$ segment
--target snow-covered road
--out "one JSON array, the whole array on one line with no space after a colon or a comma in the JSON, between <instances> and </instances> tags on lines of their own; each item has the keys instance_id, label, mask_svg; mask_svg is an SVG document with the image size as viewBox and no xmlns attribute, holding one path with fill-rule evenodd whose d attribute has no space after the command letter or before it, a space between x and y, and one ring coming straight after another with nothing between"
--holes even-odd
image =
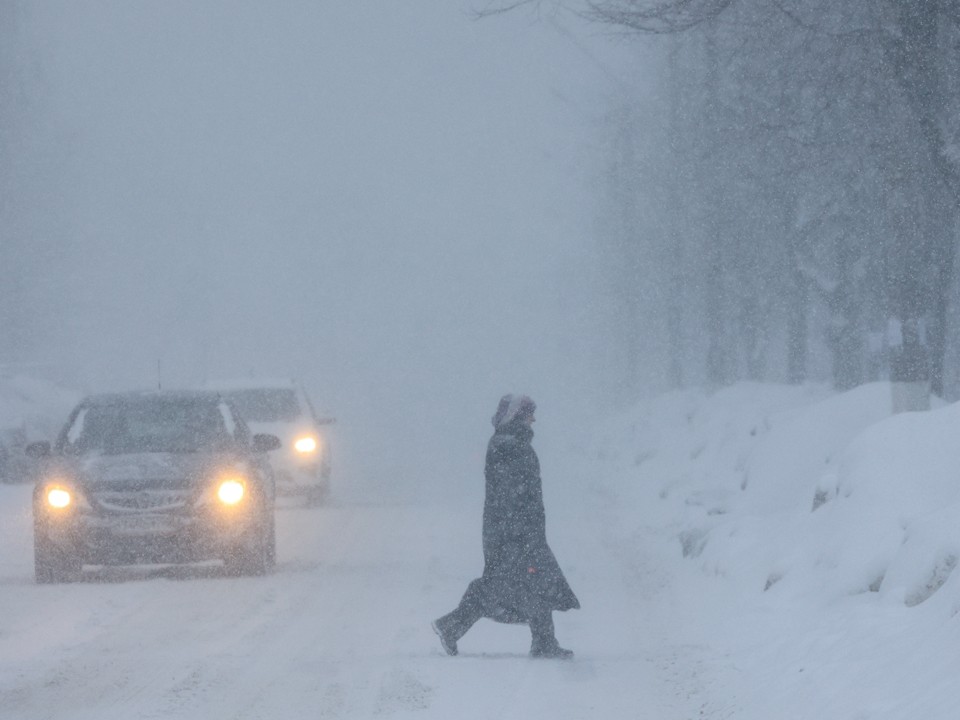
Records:
<instances>
[{"instance_id":1,"label":"snow-covered road","mask_svg":"<svg viewBox=\"0 0 960 720\"><path fill-rule=\"evenodd\" d=\"M312 510L286 505L277 511L279 566L268 578L225 578L214 564L184 568L97 570L76 585L38 586L33 583L29 486L0 485L0 720L307 718L523 718L696 720L951 720L957 716L960 625L958 447L960 405L890 417L889 386L876 384L838 395L812 388L742 385L709 395L691 391L652 400L598 428L596 442L548 426L535 442L543 462L548 538L584 609L556 615L558 638L577 652L574 661L531 660L526 628L480 622L460 643L459 657L444 656L428 622L453 607L469 580L481 570L482 459L465 453L458 472L448 473L424 453L416 470L338 476L333 505ZM811 501L822 489L828 500L814 512Z\"/></svg>"},{"instance_id":2,"label":"snow-covered road","mask_svg":"<svg viewBox=\"0 0 960 720\"><path fill-rule=\"evenodd\" d=\"M479 508L456 505L383 504L343 501L322 509L278 508L278 569L269 578L223 578L215 566L89 571L80 585L38 586L33 583L28 486L0 486L0 715L6 720L176 718L364 718L385 716L431 718L689 718L701 715L710 682L698 658L699 648L683 641L676 617L685 610L674 593L656 542L648 543L650 555L636 555L622 537L615 499L597 493L548 515L549 527L574 527L575 536L551 533L554 547L585 609L557 616L558 637L578 653L572 662L533 660L527 656L529 635L525 628L481 622L463 641L457 658L444 656L428 622L454 606L467 582L480 569ZM591 513L591 522L571 523L571 514Z\"/></svg>"}]
</instances>

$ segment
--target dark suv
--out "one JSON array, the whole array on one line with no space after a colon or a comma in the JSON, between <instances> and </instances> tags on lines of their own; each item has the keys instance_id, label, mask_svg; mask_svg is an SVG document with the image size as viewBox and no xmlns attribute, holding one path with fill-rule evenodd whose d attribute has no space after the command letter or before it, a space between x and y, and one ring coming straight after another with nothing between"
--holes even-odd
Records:
<instances>
[{"instance_id":1,"label":"dark suv","mask_svg":"<svg viewBox=\"0 0 960 720\"><path fill-rule=\"evenodd\" d=\"M266 573L275 562L274 500L276 487L266 453L281 446L277 436L252 434L232 405L215 392L164 392L95 395L84 400L74 409L52 448L45 442L27 446L28 453L42 460L42 470L33 495L35 572L37 583L69 582L79 579L83 565L177 563L222 559L230 574L253 575Z\"/></svg>"}]
</instances>

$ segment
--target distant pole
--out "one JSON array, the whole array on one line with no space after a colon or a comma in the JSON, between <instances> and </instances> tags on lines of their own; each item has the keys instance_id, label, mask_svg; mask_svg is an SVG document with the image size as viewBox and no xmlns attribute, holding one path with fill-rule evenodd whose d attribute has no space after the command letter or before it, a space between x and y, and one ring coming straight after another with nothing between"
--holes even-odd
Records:
<instances>
[{"instance_id":1,"label":"distant pole","mask_svg":"<svg viewBox=\"0 0 960 720\"><path fill-rule=\"evenodd\" d=\"M158 390L162 390L162 382L161 365L161 361L159 357L157 360L157 380Z\"/></svg>"}]
</instances>

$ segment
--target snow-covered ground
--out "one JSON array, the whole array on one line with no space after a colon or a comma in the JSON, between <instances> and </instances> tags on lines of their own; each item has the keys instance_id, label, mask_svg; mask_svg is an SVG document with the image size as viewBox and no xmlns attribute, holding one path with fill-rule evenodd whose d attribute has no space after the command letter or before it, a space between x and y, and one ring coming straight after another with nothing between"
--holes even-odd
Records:
<instances>
[{"instance_id":1,"label":"snow-covered ground","mask_svg":"<svg viewBox=\"0 0 960 720\"><path fill-rule=\"evenodd\" d=\"M741 384L708 397L694 391L663 396L611 421L596 449L596 465L608 471L609 491L627 525L623 543L674 545L657 556L673 593L686 597L682 611L672 618L677 632L702 651L709 681L704 698L706 717L766 718L897 719L947 720L960 714L958 642L960 638L960 579L950 576L960 554L960 404L928 412L890 416L890 385L877 382L837 396L815 389Z\"/></svg>"},{"instance_id":2,"label":"snow-covered ground","mask_svg":"<svg viewBox=\"0 0 960 720\"><path fill-rule=\"evenodd\" d=\"M461 642L458 658L444 656L428 621L452 608L481 564L477 494L431 500L412 493L380 498L361 481L337 487L334 504L317 510L287 506L278 510L279 568L269 578L221 578L216 567L92 570L80 585L35 586L32 579L29 486L0 486L0 718L150 718L674 718L947 720L958 716L960 580L951 574L960 556L960 405L891 417L889 385L868 385L838 396L820 388L743 384L710 395L692 390L660 396L610 420L584 440L584 428L557 429L544 418L535 444L542 457L550 541L584 609L556 616L559 639L578 653L572 662L528 659L526 629L481 622ZM481 483L481 469L472 467L455 482Z\"/></svg>"},{"instance_id":3,"label":"snow-covered ground","mask_svg":"<svg viewBox=\"0 0 960 720\"><path fill-rule=\"evenodd\" d=\"M74 406L79 398L78 394L55 384L13 371L0 366L0 483L7 482L29 473L32 467L24 453L25 445L38 440L50 439L58 431L70 409Z\"/></svg>"}]
</instances>

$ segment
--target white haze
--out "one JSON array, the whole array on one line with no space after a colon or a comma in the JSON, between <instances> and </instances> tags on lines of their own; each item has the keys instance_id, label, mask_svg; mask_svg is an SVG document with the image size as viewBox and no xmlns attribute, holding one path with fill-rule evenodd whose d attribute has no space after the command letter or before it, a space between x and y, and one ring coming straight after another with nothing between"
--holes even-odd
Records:
<instances>
[{"instance_id":1,"label":"white haze","mask_svg":"<svg viewBox=\"0 0 960 720\"><path fill-rule=\"evenodd\" d=\"M320 406L338 418L335 449L339 490L439 492L451 476L475 479L495 402L503 391L526 391L540 402L542 431L572 426L593 409L605 368L599 347L607 311L596 295L594 168L590 146L614 87L604 65L618 48L591 29L568 20L524 15L474 22L468 5L447 0L258 3L220 0L160 2L33 2L22 11L20 43L29 62L30 137L37 148L32 181L18 200L28 231L45 237L32 261L36 314L29 361L44 363L85 391L194 384L225 376L294 376L303 380Z\"/></svg>"}]
</instances>

